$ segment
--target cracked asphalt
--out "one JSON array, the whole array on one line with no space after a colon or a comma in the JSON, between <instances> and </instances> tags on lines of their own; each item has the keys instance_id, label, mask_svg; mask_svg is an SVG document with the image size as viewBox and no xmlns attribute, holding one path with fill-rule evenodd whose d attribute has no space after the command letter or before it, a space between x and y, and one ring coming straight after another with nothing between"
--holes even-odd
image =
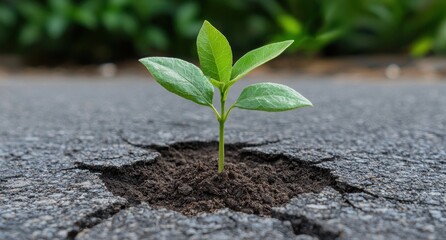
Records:
<instances>
[{"instance_id":1,"label":"cracked asphalt","mask_svg":"<svg viewBox=\"0 0 446 240\"><path fill-rule=\"evenodd\" d=\"M320 193L308 193L300 195L281 207L273 209L273 219L235 212L227 209L194 217L188 217L166 209L154 209L145 204L130 207L126 200L109 192L96 173L79 168L80 165L95 167L119 167L143 161L151 161L160 154L146 146L160 146L185 141L216 141L218 134L217 123L211 110L170 94L154 82L145 78L131 77L112 81L75 78L52 80L18 77L0 81L0 239L204 239L445 239L446 229L446 83L387 82L337 82L324 79L308 81L291 76L273 79L294 88L312 101L316 107L281 113L270 113L234 110L227 123L226 138L228 143L261 144L245 148L247 152L273 157L280 157L328 170L336 179L336 186L330 186ZM235 100L242 87L254 82L271 79L249 78L236 84L228 101Z\"/></svg>"}]
</instances>

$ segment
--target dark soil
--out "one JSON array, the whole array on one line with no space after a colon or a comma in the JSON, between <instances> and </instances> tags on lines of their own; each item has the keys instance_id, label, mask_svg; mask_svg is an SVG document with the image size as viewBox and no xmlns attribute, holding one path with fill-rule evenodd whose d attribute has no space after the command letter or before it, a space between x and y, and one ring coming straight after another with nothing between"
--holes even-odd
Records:
<instances>
[{"instance_id":1,"label":"dark soil","mask_svg":"<svg viewBox=\"0 0 446 240\"><path fill-rule=\"evenodd\" d=\"M226 146L225 170L222 174L217 174L217 161L218 149L217 144L190 143L192 144L178 144L162 149L158 149L162 155L150 164L137 164L117 169L109 169L102 171L101 177L109 190L117 195L127 198L130 203L136 204L144 201L155 207L160 207L174 210L187 215L196 215L203 212L213 212L219 209L226 208L247 213L252 213L264 216L271 216L271 207L280 206L299 194L307 192L318 192L331 183L332 179L326 172L316 168L299 164L290 160L278 157L274 158L260 157L241 150L242 146Z\"/></svg>"}]
</instances>

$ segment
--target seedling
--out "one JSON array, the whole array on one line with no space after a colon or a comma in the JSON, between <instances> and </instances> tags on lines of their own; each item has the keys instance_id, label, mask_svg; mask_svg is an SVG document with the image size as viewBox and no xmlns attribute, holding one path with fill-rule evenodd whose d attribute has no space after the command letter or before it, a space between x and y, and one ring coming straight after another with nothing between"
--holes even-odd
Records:
<instances>
[{"instance_id":1,"label":"seedling","mask_svg":"<svg viewBox=\"0 0 446 240\"><path fill-rule=\"evenodd\" d=\"M292 40L274 43L253 50L245 54L233 65L232 53L230 45L225 36L209 23L205 21L197 37L197 47L201 70L195 65L180 59L164 57L147 57L139 60L148 70L159 84L171 92L198 104L210 107L214 112L219 124L219 149L218 172L221 173L224 169L224 137L225 123L231 111L235 108L272 112L286 111L312 105L312 103L293 89L284 85L273 83L258 83L250 85L243 90L235 103L226 109L227 96L231 86L253 69L276 57L292 44ZM218 88L220 95L220 113L213 104L214 87Z\"/></svg>"}]
</instances>

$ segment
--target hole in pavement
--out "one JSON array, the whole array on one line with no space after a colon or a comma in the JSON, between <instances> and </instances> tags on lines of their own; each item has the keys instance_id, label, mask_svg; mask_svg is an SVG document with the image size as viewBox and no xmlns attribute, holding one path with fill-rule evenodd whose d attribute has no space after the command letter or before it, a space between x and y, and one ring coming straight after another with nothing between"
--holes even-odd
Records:
<instances>
[{"instance_id":1,"label":"hole in pavement","mask_svg":"<svg viewBox=\"0 0 446 240\"><path fill-rule=\"evenodd\" d=\"M226 146L225 171L221 174L217 174L217 163L218 147L217 143L190 142L192 143L178 143L165 147L154 147L162 155L150 163L137 163L119 168L105 168L99 169L101 178L109 190L114 194L126 198L130 204L138 204L144 201L155 207L171 209L190 216L205 212L213 212L219 209L228 208L237 211L256 214L262 216L271 216L271 209L285 204L292 198L302 193L311 192L320 192L325 187L334 183L334 179L328 170L323 169L279 156L253 154L248 151L241 151L246 145L239 144Z\"/></svg>"}]
</instances>

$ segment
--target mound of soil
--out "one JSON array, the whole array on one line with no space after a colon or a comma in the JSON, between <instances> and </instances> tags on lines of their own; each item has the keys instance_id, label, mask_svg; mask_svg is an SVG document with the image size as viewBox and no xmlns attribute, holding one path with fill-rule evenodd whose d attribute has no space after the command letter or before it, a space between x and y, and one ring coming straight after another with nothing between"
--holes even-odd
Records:
<instances>
[{"instance_id":1,"label":"mound of soil","mask_svg":"<svg viewBox=\"0 0 446 240\"><path fill-rule=\"evenodd\" d=\"M242 146L226 145L225 172L217 174L217 165L218 145L214 144L185 143L173 145L164 149L158 149L162 155L150 164L137 164L117 169L107 169L102 172L101 177L109 190L115 194L126 198L134 204L144 201L155 207L161 207L177 211L187 215L194 215L204 212L213 212L219 209L226 208L247 213L252 213L263 216L270 216L272 207L283 205L291 198L305 192L320 192L325 186L330 185L331 179L328 174L317 168L302 165L286 159L261 157L245 152L241 153Z\"/></svg>"}]
</instances>

